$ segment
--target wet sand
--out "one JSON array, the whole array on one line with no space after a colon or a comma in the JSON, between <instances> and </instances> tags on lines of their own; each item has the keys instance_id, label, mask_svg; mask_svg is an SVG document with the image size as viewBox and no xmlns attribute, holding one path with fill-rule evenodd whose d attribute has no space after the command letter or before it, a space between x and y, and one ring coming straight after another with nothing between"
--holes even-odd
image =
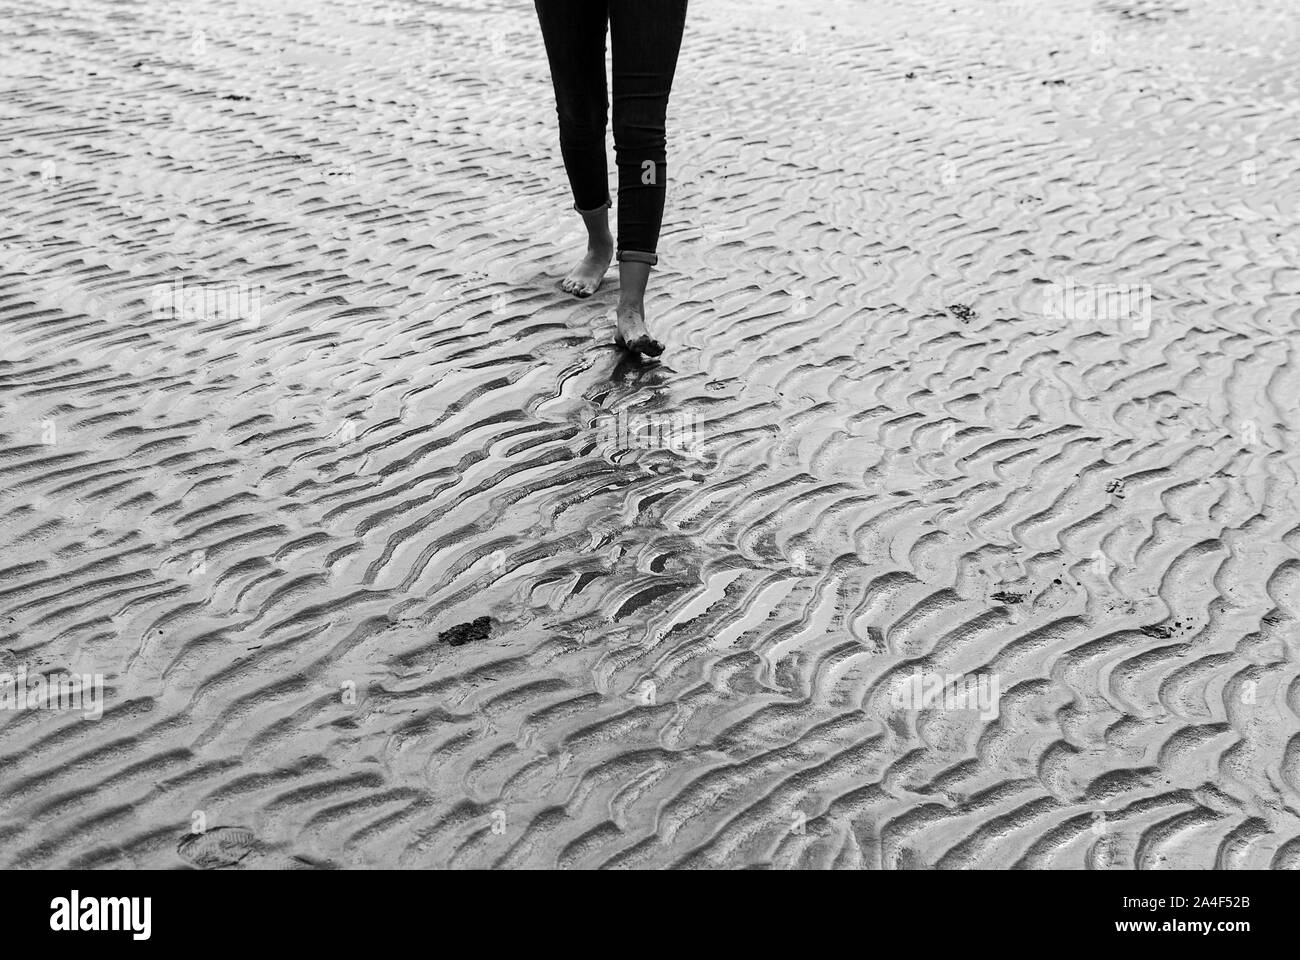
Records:
<instances>
[{"instance_id":1,"label":"wet sand","mask_svg":"<svg viewBox=\"0 0 1300 960\"><path fill-rule=\"evenodd\" d=\"M527 4L235 2L219 18L182 4L5 5L0 245L0 671L102 674L104 716L0 709L0 862L9 867L452 867L1227 868L1300 866L1300 690L1297 310L1300 306L1300 38L1289 2L694 2L670 113L670 201L646 314L667 350L659 364L629 364L612 345L616 273L586 302L556 290L582 245L558 157L546 60ZM915 696L935 676L950 692Z\"/></svg>"}]
</instances>

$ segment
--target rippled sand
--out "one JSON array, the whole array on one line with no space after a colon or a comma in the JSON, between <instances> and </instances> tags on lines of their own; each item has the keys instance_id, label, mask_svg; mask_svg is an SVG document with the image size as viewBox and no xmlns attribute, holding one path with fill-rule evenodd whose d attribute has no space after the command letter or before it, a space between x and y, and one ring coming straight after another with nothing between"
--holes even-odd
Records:
<instances>
[{"instance_id":1,"label":"rippled sand","mask_svg":"<svg viewBox=\"0 0 1300 960\"><path fill-rule=\"evenodd\" d=\"M658 366L622 363L611 345L616 282L582 303L555 289L580 244L558 158L546 62L528 4L233 1L218 16L190 3L1 4L0 376L0 670L103 675L103 716L0 709L0 863L12 867L233 866L1297 867L1300 863L1300 689L1297 315L1300 308L1300 39L1291 2L823 0L816 4L694 0L670 117L670 205L647 313L668 351Z\"/></svg>"}]
</instances>

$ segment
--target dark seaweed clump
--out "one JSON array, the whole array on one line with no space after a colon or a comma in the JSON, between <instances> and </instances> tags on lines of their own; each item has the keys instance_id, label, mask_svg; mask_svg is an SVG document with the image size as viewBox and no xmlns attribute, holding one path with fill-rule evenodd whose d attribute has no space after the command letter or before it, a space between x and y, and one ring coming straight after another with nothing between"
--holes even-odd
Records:
<instances>
[{"instance_id":1,"label":"dark seaweed clump","mask_svg":"<svg viewBox=\"0 0 1300 960\"><path fill-rule=\"evenodd\" d=\"M486 615L475 619L468 623L459 624L441 633L438 638L440 642L445 642L453 646L459 646L477 640L487 639L490 633L491 620Z\"/></svg>"}]
</instances>

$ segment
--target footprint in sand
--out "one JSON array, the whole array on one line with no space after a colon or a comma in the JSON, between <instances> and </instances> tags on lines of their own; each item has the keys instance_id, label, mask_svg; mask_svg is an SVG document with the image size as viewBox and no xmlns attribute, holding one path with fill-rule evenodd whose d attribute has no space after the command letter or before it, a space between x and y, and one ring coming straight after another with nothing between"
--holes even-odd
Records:
<instances>
[{"instance_id":1,"label":"footprint in sand","mask_svg":"<svg viewBox=\"0 0 1300 960\"><path fill-rule=\"evenodd\" d=\"M199 869L221 869L238 867L257 851L259 844L253 832L245 828L220 826L201 833L188 835L178 844L177 853L186 861Z\"/></svg>"}]
</instances>

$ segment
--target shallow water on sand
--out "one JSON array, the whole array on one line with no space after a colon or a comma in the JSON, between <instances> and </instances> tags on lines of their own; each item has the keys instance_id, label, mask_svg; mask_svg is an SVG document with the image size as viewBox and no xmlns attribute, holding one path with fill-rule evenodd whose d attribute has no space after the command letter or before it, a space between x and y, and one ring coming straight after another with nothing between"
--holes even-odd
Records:
<instances>
[{"instance_id":1,"label":"shallow water on sand","mask_svg":"<svg viewBox=\"0 0 1300 960\"><path fill-rule=\"evenodd\" d=\"M4 7L0 292L0 671L102 673L104 716L0 709L0 835L5 866L377 866L1296 867L1300 862L1297 668L1298 189L1296 24L1284 2L863 3L693 3L670 119L670 204L647 313L667 352L659 365L629 364L611 346L616 277L591 301L568 300L554 287L580 245L558 160L548 75L531 11L508 3L225 3L221 18L178 4Z\"/></svg>"}]
</instances>

